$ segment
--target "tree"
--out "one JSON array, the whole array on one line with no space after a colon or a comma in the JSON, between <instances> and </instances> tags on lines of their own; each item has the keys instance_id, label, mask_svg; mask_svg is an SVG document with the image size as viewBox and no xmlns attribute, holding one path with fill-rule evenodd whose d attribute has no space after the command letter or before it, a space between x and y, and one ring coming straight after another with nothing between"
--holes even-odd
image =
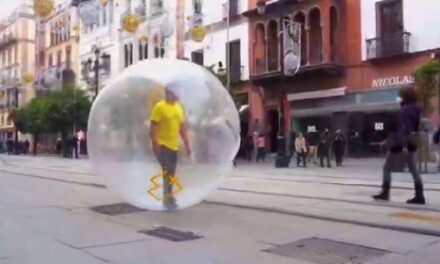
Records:
<instances>
[{"instance_id":1,"label":"tree","mask_svg":"<svg viewBox=\"0 0 440 264\"><path fill-rule=\"evenodd\" d=\"M47 103L43 100L38 98L34 98L29 102L21 108L14 111L11 116L17 129L21 132L27 134L31 134L33 138L33 154L36 155L37 153L37 148L39 137L42 133L47 132Z\"/></svg>"},{"instance_id":2,"label":"tree","mask_svg":"<svg viewBox=\"0 0 440 264\"><path fill-rule=\"evenodd\" d=\"M433 60L420 66L415 70L414 74L415 82L415 86L418 91L420 95L420 101L424 109L424 117L428 117L433 112L434 108L431 102L433 97L437 95L438 86L440 69L440 64L437 60Z\"/></svg>"},{"instance_id":3,"label":"tree","mask_svg":"<svg viewBox=\"0 0 440 264\"><path fill-rule=\"evenodd\" d=\"M72 86L66 86L59 90L49 93L45 99L47 102L47 117L48 123L47 125L50 132L62 134L61 135L64 150L66 147L66 141L68 134L74 130L83 130L87 129L88 119L92 103L84 91Z\"/></svg>"}]
</instances>

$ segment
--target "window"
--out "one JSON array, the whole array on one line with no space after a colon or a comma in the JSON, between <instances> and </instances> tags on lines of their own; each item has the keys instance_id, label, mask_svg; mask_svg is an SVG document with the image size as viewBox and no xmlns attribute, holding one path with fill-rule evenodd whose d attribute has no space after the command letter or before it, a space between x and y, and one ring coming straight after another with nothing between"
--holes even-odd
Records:
<instances>
[{"instance_id":1,"label":"window","mask_svg":"<svg viewBox=\"0 0 440 264\"><path fill-rule=\"evenodd\" d=\"M103 23L101 24L106 25L107 23L107 6L109 5L102 7L102 21Z\"/></svg>"},{"instance_id":2,"label":"window","mask_svg":"<svg viewBox=\"0 0 440 264\"><path fill-rule=\"evenodd\" d=\"M18 63L18 47L16 44L14 47L14 63Z\"/></svg>"},{"instance_id":3,"label":"window","mask_svg":"<svg viewBox=\"0 0 440 264\"><path fill-rule=\"evenodd\" d=\"M138 45L138 49L139 61L140 61L144 59L144 53L143 55L144 50L142 42L140 41Z\"/></svg>"},{"instance_id":4,"label":"window","mask_svg":"<svg viewBox=\"0 0 440 264\"><path fill-rule=\"evenodd\" d=\"M148 44L147 42L144 46L144 58L147 59L148 59L148 54L149 56L148 52L149 52Z\"/></svg>"},{"instance_id":5,"label":"window","mask_svg":"<svg viewBox=\"0 0 440 264\"><path fill-rule=\"evenodd\" d=\"M133 63L133 44L130 43L129 46L129 59L130 59L129 61L131 66Z\"/></svg>"},{"instance_id":6,"label":"window","mask_svg":"<svg viewBox=\"0 0 440 264\"><path fill-rule=\"evenodd\" d=\"M53 65L53 56L51 53L48 57L48 67L52 67Z\"/></svg>"},{"instance_id":7,"label":"window","mask_svg":"<svg viewBox=\"0 0 440 264\"><path fill-rule=\"evenodd\" d=\"M163 58L165 57L165 49L166 41L164 37L161 38L160 47L160 57Z\"/></svg>"},{"instance_id":8,"label":"window","mask_svg":"<svg viewBox=\"0 0 440 264\"><path fill-rule=\"evenodd\" d=\"M378 32L378 36L382 37L387 35L391 35L403 31L403 25L402 4L402 0L388 0L386 1L378 2L376 8L377 16L379 21L377 30Z\"/></svg>"},{"instance_id":9,"label":"window","mask_svg":"<svg viewBox=\"0 0 440 264\"><path fill-rule=\"evenodd\" d=\"M254 72L258 74L264 73L267 71L266 62L266 45L265 28L263 24L259 24L256 26L255 33L255 38L253 54L254 56Z\"/></svg>"},{"instance_id":10,"label":"window","mask_svg":"<svg viewBox=\"0 0 440 264\"><path fill-rule=\"evenodd\" d=\"M66 62L69 66L71 62L71 46L67 46L66 49Z\"/></svg>"},{"instance_id":11,"label":"window","mask_svg":"<svg viewBox=\"0 0 440 264\"><path fill-rule=\"evenodd\" d=\"M274 71L278 70L280 65L279 60L279 52L278 29L278 25L277 21L273 20L269 21L268 32L268 71Z\"/></svg>"},{"instance_id":12,"label":"window","mask_svg":"<svg viewBox=\"0 0 440 264\"><path fill-rule=\"evenodd\" d=\"M57 66L61 66L62 58L62 51L58 51L57 54Z\"/></svg>"},{"instance_id":13,"label":"window","mask_svg":"<svg viewBox=\"0 0 440 264\"><path fill-rule=\"evenodd\" d=\"M402 2L401 0L385 0L376 4L376 15L378 20L377 27L377 35L379 40L376 44L376 56L387 56L397 54L401 54L404 50L404 41L403 32L404 34Z\"/></svg>"},{"instance_id":14,"label":"window","mask_svg":"<svg viewBox=\"0 0 440 264\"><path fill-rule=\"evenodd\" d=\"M229 59L228 57L229 63L229 69L226 69L229 71L230 75L230 80L232 84L237 83L240 81L241 77L241 45L240 40L236 40L229 43Z\"/></svg>"},{"instance_id":15,"label":"window","mask_svg":"<svg viewBox=\"0 0 440 264\"><path fill-rule=\"evenodd\" d=\"M202 14L202 0L193 0L193 10L194 14Z\"/></svg>"},{"instance_id":16,"label":"window","mask_svg":"<svg viewBox=\"0 0 440 264\"><path fill-rule=\"evenodd\" d=\"M203 66L204 64L204 54L203 50L198 50L191 53L191 61L199 65Z\"/></svg>"},{"instance_id":17,"label":"window","mask_svg":"<svg viewBox=\"0 0 440 264\"><path fill-rule=\"evenodd\" d=\"M150 4L151 8L151 14L153 15L158 14L163 12L163 0L151 0Z\"/></svg>"},{"instance_id":18,"label":"window","mask_svg":"<svg viewBox=\"0 0 440 264\"><path fill-rule=\"evenodd\" d=\"M133 44L129 43L131 44L125 44L124 47L124 53L125 63L125 67L127 67L133 64Z\"/></svg>"}]
</instances>

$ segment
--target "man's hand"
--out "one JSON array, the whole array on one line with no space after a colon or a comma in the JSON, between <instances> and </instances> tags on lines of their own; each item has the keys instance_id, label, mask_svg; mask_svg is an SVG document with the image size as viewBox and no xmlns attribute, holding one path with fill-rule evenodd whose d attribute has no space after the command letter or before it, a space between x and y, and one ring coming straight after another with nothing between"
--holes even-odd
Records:
<instances>
[{"instance_id":1,"label":"man's hand","mask_svg":"<svg viewBox=\"0 0 440 264\"><path fill-rule=\"evenodd\" d=\"M192 152L191 151L191 147L190 149L189 145L185 145L185 152L188 157L190 157Z\"/></svg>"}]
</instances>

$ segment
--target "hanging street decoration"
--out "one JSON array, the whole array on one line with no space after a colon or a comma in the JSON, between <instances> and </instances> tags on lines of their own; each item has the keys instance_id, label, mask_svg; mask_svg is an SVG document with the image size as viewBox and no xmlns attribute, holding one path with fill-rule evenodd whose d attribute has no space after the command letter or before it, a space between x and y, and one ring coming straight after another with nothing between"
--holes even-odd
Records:
<instances>
[{"instance_id":1,"label":"hanging street decoration","mask_svg":"<svg viewBox=\"0 0 440 264\"><path fill-rule=\"evenodd\" d=\"M128 32L131 33L132 33L136 32L140 24L140 20L138 16L134 14L129 13L123 17L122 24L123 29Z\"/></svg>"},{"instance_id":2,"label":"hanging street decoration","mask_svg":"<svg viewBox=\"0 0 440 264\"><path fill-rule=\"evenodd\" d=\"M201 42L205 39L207 32L207 28L203 23L203 15L201 14L196 14L191 18L190 19L190 36L193 41L197 42Z\"/></svg>"},{"instance_id":3,"label":"hanging street decoration","mask_svg":"<svg viewBox=\"0 0 440 264\"><path fill-rule=\"evenodd\" d=\"M34 0L34 10L36 15L40 17L44 18L50 15L54 9L54 4L53 0Z\"/></svg>"},{"instance_id":4,"label":"hanging street decoration","mask_svg":"<svg viewBox=\"0 0 440 264\"><path fill-rule=\"evenodd\" d=\"M98 24L100 16L101 8L100 2L96 1L92 0L92 1L83 2L79 7L79 12L81 21L84 25L85 27L89 27L93 25Z\"/></svg>"}]
</instances>

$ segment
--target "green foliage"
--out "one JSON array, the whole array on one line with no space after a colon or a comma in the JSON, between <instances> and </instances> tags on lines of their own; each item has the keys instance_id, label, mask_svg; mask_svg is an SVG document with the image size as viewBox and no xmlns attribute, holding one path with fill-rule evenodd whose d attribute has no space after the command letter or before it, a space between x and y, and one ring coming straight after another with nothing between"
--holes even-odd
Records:
<instances>
[{"instance_id":1,"label":"green foliage","mask_svg":"<svg viewBox=\"0 0 440 264\"><path fill-rule=\"evenodd\" d=\"M434 108L431 102L433 97L435 97L437 94L440 70L440 64L437 60L433 60L420 66L415 70L414 74L415 82L415 86L419 93L420 97L420 101L424 109L424 116L427 117L431 114Z\"/></svg>"},{"instance_id":2,"label":"green foliage","mask_svg":"<svg viewBox=\"0 0 440 264\"><path fill-rule=\"evenodd\" d=\"M47 102L34 98L24 106L22 108L15 110L12 116L14 123L19 131L23 133L27 133L35 136L44 132L47 132L47 117L46 113L48 109Z\"/></svg>"},{"instance_id":3,"label":"green foliage","mask_svg":"<svg viewBox=\"0 0 440 264\"><path fill-rule=\"evenodd\" d=\"M75 127L78 130L85 130L87 127L88 118L92 103L85 92L72 86L66 86L61 89L50 93L46 96L33 99L19 109L15 110L11 116L18 130L23 133L31 134L34 138L35 146L39 135L43 133L61 133L63 138L68 134L72 132Z\"/></svg>"},{"instance_id":4,"label":"green foliage","mask_svg":"<svg viewBox=\"0 0 440 264\"><path fill-rule=\"evenodd\" d=\"M85 130L87 127L88 118L91 106L91 102L87 95L82 90L69 86L65 86L63 89L52 92L47 97L42 99L46 101L48 105L47 117L49 130L54 133L60 133L63 135L67 134L75 128L78 130Z\"/></svg>"}]
</instances>

